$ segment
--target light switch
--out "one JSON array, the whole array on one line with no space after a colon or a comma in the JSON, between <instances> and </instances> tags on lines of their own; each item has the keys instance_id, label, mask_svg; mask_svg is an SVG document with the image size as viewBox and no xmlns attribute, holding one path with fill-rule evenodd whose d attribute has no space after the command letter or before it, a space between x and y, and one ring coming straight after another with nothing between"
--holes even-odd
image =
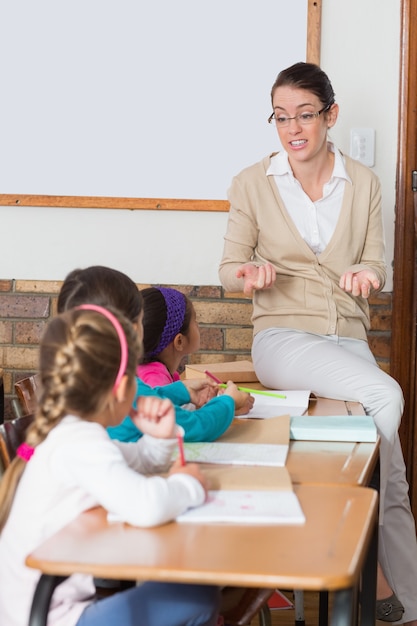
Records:
<instances>
[{"instance_id":1,"label":"light switch","mask_svg":"<svg viewBox=\"0 0 417 626\"><path fill-rule=\"evenodd\" d=\"M367 166L370 167L374 166L375 160L375 130L370 128L353 128L350 132L350 156Z\"/></svg>"}]
</instances>

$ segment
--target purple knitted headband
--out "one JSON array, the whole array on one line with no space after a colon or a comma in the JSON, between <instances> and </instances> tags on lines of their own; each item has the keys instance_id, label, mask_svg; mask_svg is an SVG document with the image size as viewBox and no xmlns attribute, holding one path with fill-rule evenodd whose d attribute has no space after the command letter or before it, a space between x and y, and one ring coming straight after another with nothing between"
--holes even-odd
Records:
<instances>
[{"instance_id":1,"label":"purple knitted headband","mask_svg":"<svg viewBox=\"0 0 417 626\"><path fill-rule=\"evenodd\" d=\"M184 323L186 308L186 298L182 293L174 289L161 287L156 288L162 293L166 304L167 311L167 315L165 324L158 346L146 356L153 357L161 353L173 340L180 331Z\"/></svg>"}]
</instances>

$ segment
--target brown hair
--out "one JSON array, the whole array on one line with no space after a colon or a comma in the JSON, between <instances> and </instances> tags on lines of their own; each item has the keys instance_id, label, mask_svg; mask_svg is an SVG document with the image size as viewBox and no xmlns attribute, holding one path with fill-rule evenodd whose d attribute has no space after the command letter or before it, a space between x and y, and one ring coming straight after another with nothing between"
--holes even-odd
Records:
<instances>
[{"instance_id":1,"label":"brown hair","mask_svg":"<svg viewBox=\"0 0 417 626\"><path fill-rule=\"evenodd\" d=\"M106 307L111 306L117 309L133 323L137 322L143 306L142 296L135 283L125 274L117 270L104 266L91 266L84 269L75 269L67 275L59 293L57 307L59 313L79 305L89 303Z\"/></svg>"},{"instance_id":2,"label":"brown hair","mask_svg":"<svg viewBox=\"0 0 417 626\"><path fill-rule=\"evenodd\" d=\"M281 71L278 75L271 89L271 102L277 88L283 86L288 86L308 91L316 95L325 107L330 107L335 101L335 94L330 81L326 73L316 64L303 62L299 62Z\"/></svg>"}]
</instances>

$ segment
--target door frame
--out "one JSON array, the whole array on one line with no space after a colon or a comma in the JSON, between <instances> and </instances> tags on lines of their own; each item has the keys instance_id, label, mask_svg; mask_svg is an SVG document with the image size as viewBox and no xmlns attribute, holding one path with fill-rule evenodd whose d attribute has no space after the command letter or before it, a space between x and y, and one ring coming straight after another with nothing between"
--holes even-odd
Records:
<instances>
[{"instance_id":1,"label":"door frame","mask_svg":"<svg viewBox=\"0 0 417 626\"><path fill-rule=\"evenodd\" d=\"M410 499L415 517L417 517L417 466L415 437L416 429L416 257L416 238L414 198L417 193L412 191L412 171L417 169L417 44L416 40L417 0L402 0L401 7L399 110L396 193L394 247L392 323L390 373L400 384L403 390L405 402L405 408L400 431L400 436L407 468L407 475L410 486Z\"/></svg>"}]
</instances>

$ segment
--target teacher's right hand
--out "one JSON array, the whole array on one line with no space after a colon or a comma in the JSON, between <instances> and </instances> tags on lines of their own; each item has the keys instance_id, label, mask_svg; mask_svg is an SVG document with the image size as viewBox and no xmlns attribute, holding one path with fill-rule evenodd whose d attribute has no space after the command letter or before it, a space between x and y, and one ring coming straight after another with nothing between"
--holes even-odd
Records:
<instances>
[{"instance_id":1,"label":"teacher's right hand","mask_svg":"<svg viewBox=\"0 0 417 626\"><path fill-rule=\"evenodd\" d=\"M248 296L252 296L253 291L270 288L274 283L276 279L276 270L270 263L266 263L263 265L258 266L251 263L245 263L236 270L236 278L243 278L244 282L243 293Z\"/></svg>"}]
</instances>

